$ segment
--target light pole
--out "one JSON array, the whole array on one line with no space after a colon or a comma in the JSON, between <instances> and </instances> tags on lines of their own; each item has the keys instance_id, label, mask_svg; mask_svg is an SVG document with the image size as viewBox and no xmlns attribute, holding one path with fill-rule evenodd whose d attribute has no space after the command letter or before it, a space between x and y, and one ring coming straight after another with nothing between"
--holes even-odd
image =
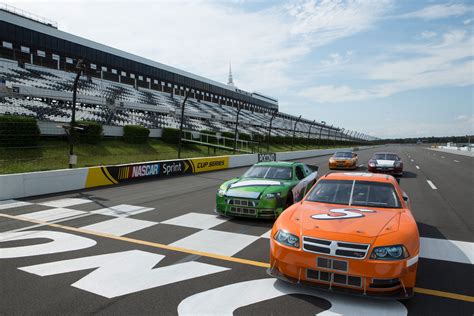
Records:
<instances>
[{"instance_id":1,"label":"light pole","mask_svg":"<svg viewBox=\"0 0 474 316\"><path fill-rule=\"evenodd\" d=\"M293 151L294 144L294 140L296 131L296 127L301 118L301 114L297 120L296 120L294 125L293 132L291 147L291 151Z\"/></svg>"},{"instance_id":2,"label":"light pole","mask_svg":"<svg viewBox=\"0 0 474 316\"><path fill-rule=\"evenodd\" d=\"M182 141L181 142L183 128L184 116L185 107L185 103L187 100L191 91L191 89L190 89L186 91L185 97L182 104L181 111L181 116L179 133L178 146L178 159L182 158L181 157L181 153Z\"/></svg>"},{"instance_id":3,"label":"light pole","mask_svg":"<svg viewBox=\"0 0 474 316\"><path fill-rule=\"evenodd\" d=\"M322 137L322 132L326 124L326 122L325 121L321 121L321 125L322 124L320 128L319 137L319 146L320 144L319 148L321 147L322 141L321 143Z\"/></svg>"},{"instance_id":4,"label":"light pole","mask_svg":"<svg viewBox=\"0 0 474 316\"><path fill-rule=\"evenodd\" d=\"M274 111L270 120L269 128L268 132L267 147L267 152L269 152L270 145L270 141L272 125L273 120L276 116L278 112L276 111Z\"/></svg>"},{"instance_id":5,"label":"light pole","mask_svg":"<svg viewBox=\"0 0 474 316\"><path fill-rule=\"evenodd\" d=\"M74 155L75 127L75 113L76 109L77 89L78 82L80 77L82 73L85 69L85 64L83 59L79 59L77 62L75 67L76 71L76 76L73 85L72 113L70 125L69 130L69 168L73 168L73 166L77 164L77 156Z\"/></svg>"},{"instance_id":6,"label":"light pole","mask_svg":"<svg viewBox=\"0 0 474 316\"><path fill-rule=\"evenodd\" d=\"M340 138L341 136L340 141L342 142L344 134L345 128L342 128Z\"/></svg>"},{"instance_id":7,"label":"light pole","mask_svg":"<svg viewBox=\"0 0 474 316\"><path fill-rule=\"evenodd\" d=\"M238 127L240 111L242 110L242 106L243 105L239 104L237 113L235 126L234 139L233 153L235 156L236 151L237 143Z\"/></svg>"},{"instance_id":8,"label":"light pole","mask_svg":"<svg viewBox=\"0 0 474 316\"><path fill-rule=\"evenodd\" d=\"M310 142L310 140L311 130L316 121L315 120L311 123L310 124L308 133L307 140L306 149L307 149Z\"/></svg>"}]
</instances>

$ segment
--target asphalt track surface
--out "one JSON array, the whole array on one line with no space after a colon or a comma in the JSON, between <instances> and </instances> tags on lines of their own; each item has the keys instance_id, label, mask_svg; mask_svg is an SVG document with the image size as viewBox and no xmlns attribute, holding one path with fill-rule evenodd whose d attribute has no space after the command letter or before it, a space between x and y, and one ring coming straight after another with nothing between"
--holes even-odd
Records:
<instances>
[{"instance_id":1,"label":"asphalt track surface","mask_svg":"<svg viewBox=\"0 0 474 316\"><path fill-rule=\"evenodd\" d=\"M0 203L0 311L1 315L24 314L148 314L169 315L182 314L301 315L328 314L385 315L474 315L473 226L474 158L434 151L418 146L388 146L359 152L359 170L365 171L367 162L375 151L394 151L404 159L405 174L400 184L410 197L412 210L417 221L425 253L421 255L418 271L416 294L411 300L389 301L329 293L276 281L266 274L269 250L268 232L273 221L223 218L213 214L216 190L223 181L242 174L248 168L240 168L198 175L101 188ZM300 160L320 167L319 175L327 174L327 156Z\"/></svg>"}]
</instances>

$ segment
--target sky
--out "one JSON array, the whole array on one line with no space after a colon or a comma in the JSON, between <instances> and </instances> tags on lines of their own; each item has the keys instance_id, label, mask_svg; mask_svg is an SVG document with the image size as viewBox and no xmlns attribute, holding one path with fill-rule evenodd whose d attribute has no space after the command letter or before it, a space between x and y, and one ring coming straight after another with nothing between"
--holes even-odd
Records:
<instances>
[{"instance_id":1,"label":"sky","mask_svg":"<svg viewBox=\"0 0 474 316\"><path fill-rule=\"evenodd\" d=\"M324 121L349 130L355 130L380 138L466 135L474 132L474 1L375 0L363 1L333 1L301 0L273 1L245 0L183 1L179 0L159 1L85 1L7 1L8 4L58 22L61 30L221 82L226 83L231 62L235 86L246 91L257 91L278 99L280 111L312 120Z\"/></svg>"}]
</instances>

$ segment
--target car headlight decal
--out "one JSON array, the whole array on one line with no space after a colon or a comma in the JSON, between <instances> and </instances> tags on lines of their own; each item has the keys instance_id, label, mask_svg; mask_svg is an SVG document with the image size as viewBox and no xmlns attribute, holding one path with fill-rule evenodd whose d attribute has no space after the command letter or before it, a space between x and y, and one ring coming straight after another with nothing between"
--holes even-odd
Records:
<instances>
[{"instance_id":1,"label":"car headlight decal","mask_svg":"<svg viewBox=\"0 0 474 316\"><path fill-rule=\"evenodd\" d=\"M220 189L217 191L217 195L220 197L223 197L225 193L225 190L224 189Z\"/></svg>"},{"instance_id":2,"label":"car headlight decal","mask_svg":"<svg viewBox=\"0 0 474 316\"><path fill-rule=\"evenodd\" d=\"M400 260L405 259L409 257L409 254L406 248L402 245L393 245L391 246L386 246L376 247L374 248L370 257L371 259L382 260Z\"/></svg>"},{"instance_id":3,"label":"car headlight decal","mask_svg":"<svg viewBox=\"0 0 474 316\"><path fill-rule=\"evenodd\" d=\"M280 243L290 247L299 248L299 237L283 230L278 230L274 237L275 240Z\"/></svg>"},{"instance_id":4,"label":"car headlight decal","mask_svg":"<svg viewBox=\"0 0 474 316\"><path fill-rule=\"evenodd\" d=\"M269 193L265 195L266 200L267 199L271 199L278 198L281 196L281 193L279 192L275 193Z\"/></svg>"}]
</instances>

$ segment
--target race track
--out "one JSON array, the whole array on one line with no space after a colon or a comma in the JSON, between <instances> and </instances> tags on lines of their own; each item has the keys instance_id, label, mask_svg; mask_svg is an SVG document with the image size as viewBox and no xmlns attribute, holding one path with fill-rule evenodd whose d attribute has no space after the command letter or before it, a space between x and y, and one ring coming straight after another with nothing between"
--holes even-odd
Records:
<instances>
[{"instance_id":1,"label":"race track","mask_svg":"<svg viewBox=\"0 0 474 316\"><path fill-rule=\"evenodd\" d=\"M397 152L404 161L405 174L400 184L410 197L412 210L418 223L422 245L415 297L406 301L388 301L342 295L275 281L266 274L269 250L268 234L273 221L223 218L214 214L215 193L219 185L226 180L242 174L247 168L241 168L190 176L93 189L21 200L0 202L0 264L1 268L0 291L0 315L33 313L58 314L98 313L103 314L196 314L315 315L473 315L474 311L474 211L474 158L431 150L418 146L387 146L382 150ZM379 148L359 151L359 170L365 171L368 159ZM319 175L327 173L327 156L300 160L320 166Z\"/></svg>"}]
</instances>

